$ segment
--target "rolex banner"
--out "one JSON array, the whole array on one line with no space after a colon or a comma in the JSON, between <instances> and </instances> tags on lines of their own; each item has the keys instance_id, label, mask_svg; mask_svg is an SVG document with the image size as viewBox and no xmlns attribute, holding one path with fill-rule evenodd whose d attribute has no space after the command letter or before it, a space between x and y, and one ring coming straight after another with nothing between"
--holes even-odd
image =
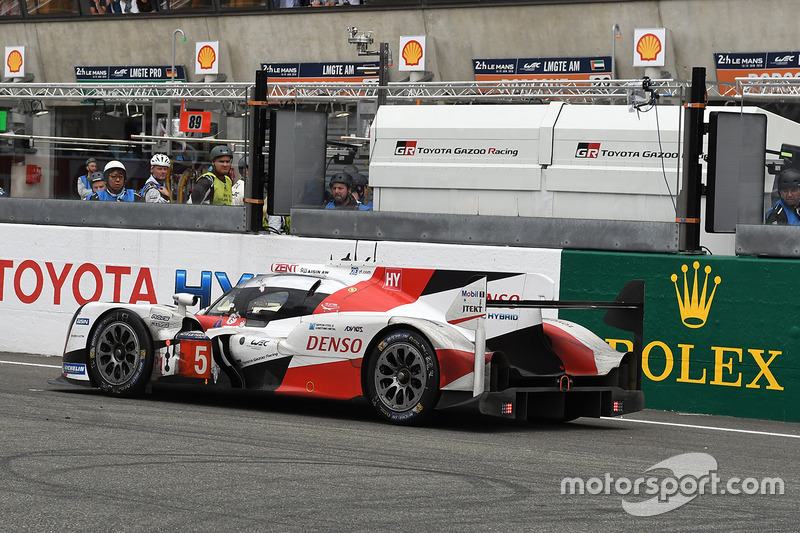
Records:
<instances>
[{"instance_id":1,"label":"rolex banner","mask_svg":"<svg viewBox=\"0 0 800 533\"><path fill-rule=\"evenodd\" d=\"M645 279L646 287L643 362L643 386L647 408L800 422L800 325L796 318L796 284L800 276L800 261L773 261L756 258L564 251L562 256L560 298L566 300L602 300L614 297L629 279ZM621 352L632 346L632 335L604 324L599 314L576 311L560 311L560 317L578 321L599 334Z\"/></svg>"}]
</instances>

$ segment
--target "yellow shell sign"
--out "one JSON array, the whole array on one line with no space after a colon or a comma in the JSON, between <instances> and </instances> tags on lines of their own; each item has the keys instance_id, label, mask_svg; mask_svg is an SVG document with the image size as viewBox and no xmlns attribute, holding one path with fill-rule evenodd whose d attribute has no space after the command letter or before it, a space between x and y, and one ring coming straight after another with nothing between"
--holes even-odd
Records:
<instances>
[{"instance_id":1,"label":"yellow shell sign","mask_svg":"<svg viewBox=\"0 0 800 533\"><path fill-rule=\"evenodd\" d=\"M411 66L415 66L419 64L419 62L423 55L423 49L421 44L417 40L412 40L407 42L402 51L402 57L407 65Z\"/></svg>"},{"instance_id":2,"label":"yellow shell sign","mask_svg":"<svg viewBox=\"0 0 800 533\"><path fill-rule=\"evenodd\" d=\"M204 45L200 50L198 54L197 59L202 69L211 69L213 65L216 60L216 54L213 48L208 45Z\"/></svg>"},{"instance_id":3,"label":"yellow shell sign","mask_svg":"<svg viewBox=\"0 0 800 533\"><path fill-rule=\"evenodd\" d=\"M636 50L642 61L650 61L655 60L658 54L662 49L661 41L655 34L649 33L642 36L637 43Z\"/></svg>"},{"instance_id":4,"label":"yellow shell sign","mask_svg":"<svg viewBox=\"0 0 800 533\"><path fill-rule=\"evenodd\" d=\"M401 36L399 42L399 54L401 58L398 65L398 70L403 71L413 71L420 72L425 71L426 64L426 46L427 36L423 35L414 35L412 36Z\"/></svg>"},{"instance_id":5,"label":"yellow shell sign","mask_svg":"<svg viewBox=\"0 0 800 533\"><path fill-rule=\"evenodd\" d=\"M22 67L23 61L22 54L17 50L13 50L8 56L7 61L7 65L11 73L18 73Z\"/></svg>"}]
</instances>

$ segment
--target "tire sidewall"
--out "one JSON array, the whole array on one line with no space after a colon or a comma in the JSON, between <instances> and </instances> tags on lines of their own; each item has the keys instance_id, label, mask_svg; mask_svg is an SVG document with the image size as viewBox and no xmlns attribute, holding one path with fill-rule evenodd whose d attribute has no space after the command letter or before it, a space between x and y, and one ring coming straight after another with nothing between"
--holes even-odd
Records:
<instances>
[{"instance_id":1,"label":"tire sidewall","mask_svg":"<svg viewBox=\"0 0 800 533\"><path fill-rule=\"evenodd\" d=\"M139 316L130 311L122 310L114 310L102 316L95 325L92 331L88 348L88 366L90 377L100 389L109 394L124 396L134 396L142 393L148 381L152 371L153 352L149 339L149 335ZM115 322L123 322L130 326L138 338L140 347L140 356L136 367L131 377L125 382L121 384L110 384L102 376L97 366L96 352L95 348L99 340L101 332L110 324Z\"/></svg>"},{"instance_id":2,"label":"tire sidewall","mask_svg":"<svg viewBox=\"0 0 800 533\"><path fill-rule=\"evenodd\" d=\"M412 424L426 418L435 408L439 395L439 371L438 362L434 350L426 339L416 332L403 330L387 334L373 349L367 366L367 372L365 376L365 389L368 401L382 418L390 422L398 424ZM383 351L398 342L408 343L416 348L422 356L425 364L426 380L425 388L419 400L412 408L402 411L395 411L386 406L381 400L374 385L374 374L378 360Z\"/></svg>"}]
</instances>

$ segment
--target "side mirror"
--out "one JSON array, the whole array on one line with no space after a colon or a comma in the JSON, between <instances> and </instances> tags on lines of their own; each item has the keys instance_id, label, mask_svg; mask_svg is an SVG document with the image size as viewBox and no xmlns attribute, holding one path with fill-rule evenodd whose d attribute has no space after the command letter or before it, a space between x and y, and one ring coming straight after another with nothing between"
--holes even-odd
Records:
<instances>
[{"instance_id":1,"label":"side mirror","mask_svg":"<svg viewBox=\"0 0 800 533\"><path fill-rule=\"evenodd\" d=\"M186 293L179 293L172 296L175 303L178 307L181 314L186 314L186 310L187 306L191 306L196 305L199 301L199 296Z\"/></svg>"}]
</instances>

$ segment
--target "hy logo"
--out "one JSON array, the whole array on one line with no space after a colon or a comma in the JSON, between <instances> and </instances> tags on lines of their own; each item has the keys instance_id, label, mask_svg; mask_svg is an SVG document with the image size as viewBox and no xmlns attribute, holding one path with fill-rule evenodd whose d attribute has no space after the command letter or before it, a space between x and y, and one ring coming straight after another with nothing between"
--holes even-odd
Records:
<instances>
[{"instance_id":1,"label":"hy logo","mask_svg":"<svg viewBox=\"0 0 800 533\"><path fill-rule=\"evenodd\" d=\"M687 276L688 266L682 264L681 269L683 273L683 294L679 289L677 281L679 276L673 273L670 278L674 285L682 321L684 325L690 328L700 328L705 324L712 304L716 289L722 280L718 275L714 279L714 286L708 296L708 279L712 269L708 265L704 268L705 276L703 281L702 292L698 295L698 276L699 262L693 262L694 278L690 292Z\"/></svg>"}]
</instances>

